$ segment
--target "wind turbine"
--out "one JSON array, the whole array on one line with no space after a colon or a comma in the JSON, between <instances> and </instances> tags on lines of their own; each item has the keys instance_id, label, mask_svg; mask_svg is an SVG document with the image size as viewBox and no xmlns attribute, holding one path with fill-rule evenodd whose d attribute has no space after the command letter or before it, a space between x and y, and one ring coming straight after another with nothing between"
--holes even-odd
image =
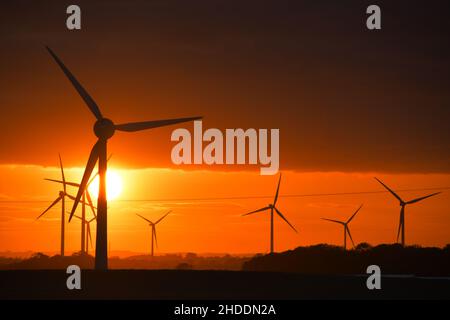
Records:
<instances>
[{"instance_id":1,"label":"wind turbine","mask_svg":"<svg viewBox=\"0 0 450 320\"><path fill-rule=\"evenodd\" d=\"M247 213L242 216L244 216L268 210L270 210L270 231L271 235L270 242L270 253L274 253L274 209L278 215L296 232L298 231L295 228L284 216L276 207L277 200L278 198L281 179L281 172L280 174L279 181L273 203L263 208Z\"/></svg>"},{"instance_id":2,"label":"wind turbine","mask_svg":"<svg viewBox=\"0 0 450 320\"><path fill-rule=\"evenodd\" d=\"M89 243L92 249L92 239L91 234L90 223L97 219L96 218L95 216L93 217L89 220L84 219L81 217L77 215L75 215L73 216L81 220L83 225L87 226L86 227L87 232L86 233L85 247L83 250L87 255L89 251ZM69 214L71 213L69 212L68 212Z\"/></svg>"},{"instance_id":3,"label":"wind turbine","mask_svg":"<svg viewBox=\"0 0 450 320\"><path fill-rule=\"evenodd\" d=\"M100 270L108 270L107 243L107 202L106 191L107 153L107 141L114 135L115 131L133 132L148 129L166 126L179 123L201 119L203 117L195 117L174 119L150 121L120 124L116 124L111 120L104 117L96 103L88 93L64 64L50 48L46 47L48 51L82 98L96 119L93 129L98 139L91 151L69 219L70 221L85 190L90 177L95 166L98 160L99 182L99 191L97 205L97 225L95 269Z\"/></svg>"},{"instance_id":4,"label":"wind turbine","mask_svg":"<svg viewBox=\"0 0 450 320\"><path fill-rule=\"evenodd\" d=\"M146 218L138 214L135 214L138 216L148 222L151 227L152 232L151 241L151 255L153 258L154 254L154 245L155 243L158 247L157 242L156 229L156 225L164 219L171 211L169 211L162 217L154 223Z\"/></svg>"},{"instance_id":5,"label":"wind turbine","mask_svg":"<svg viewBox=\"0 0 450 320\"><path fill-rule=\"evenodd\" d=\"M406 205L415 203L425 199L436 195L441 193L442 192L438 192L430 194L426 196L420 197L409 201L405 201L397 194L380 180L375 177L376 180L385 188L396 198L399 200L401 209L400 208L400 213L399 226L397 236L397 243L401 231L401 245L405 247L405 209Z\"/></svg>"},{"instance_id":6,"label":"wind turbine","mask_svg":"<svg viewBox=\"0 0 450 320\"><path fill-rule=\"evenodd\" d=\"M68 194L66 188L66 184L63 166L61 158L59 154L59 159L62 178L63 184L63 190L59 191L58 197L57 197L49 207L35 219L39 219L48 211L60 201L62 202L61 217L61 243L60 254L63 258L64 254L64 247L65 241L64 243L65 233L65 197L67 197L73 200L77 199L76 198Z\"/></svg>"},{"instance_id":7,"label":"wind turbine","mask_svg":"<svg viewBox=\"0 0 450 320\"><path fill-rule=\"evenodd\" d=\"M85 235L86 209L85 210L86 203L86 198L95 218L96 217L95 208L93 205L91 197L89 192L89 188L90 184L94 181L98 174L98 171L90 180L87 184L85 191L82 197L82 205L81 228L81 252L86 252L87 245L85 244L85 240L88 237ZM58 180L45 178L45 180L57 183L61 183L67 185L79 188L80 184L78 183ZM107 160L108 163L112 156L111 154Z\"/></svg>"},{"instance_id":8,"label":"wind turbine","mask_svg":"<svg viewBox=\"0 0 450 320\"><path fill-rule=\"evenodd\" d=\"M355 247L348 225L356 215L362 207L362 204L346 222L324 218L321 218L324 220L336 223L343 225L344 229L344 250L346 250L347 236L348 233L354 248Z\"/></svg>"}]
</instances>

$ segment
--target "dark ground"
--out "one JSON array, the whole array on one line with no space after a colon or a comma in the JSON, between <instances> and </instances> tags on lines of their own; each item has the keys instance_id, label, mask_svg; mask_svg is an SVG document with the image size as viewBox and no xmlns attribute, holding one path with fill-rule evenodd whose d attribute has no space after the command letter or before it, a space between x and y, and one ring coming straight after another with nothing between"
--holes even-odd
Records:
<instances>
[{"instance_id":1,"label":"dark ground","mask_svg":"<svg viewBox=\"0 0 450 320\"><path fill-rule=\"evenodd\" d=\"M367 290L366 285L366 277L350 276L317 276L286 273L264 272L154 270L112 270L105 272L100 272L89 270L82 271L82 290L67 290L66 281L68 276L64 270L16 270L12 271L0 271L0 299L176 299L180 300L189 299L331 299L450 299L450 279L427 279L410 277L402 278L382 277L381 290Z\"/></svg>"}]
</instances>

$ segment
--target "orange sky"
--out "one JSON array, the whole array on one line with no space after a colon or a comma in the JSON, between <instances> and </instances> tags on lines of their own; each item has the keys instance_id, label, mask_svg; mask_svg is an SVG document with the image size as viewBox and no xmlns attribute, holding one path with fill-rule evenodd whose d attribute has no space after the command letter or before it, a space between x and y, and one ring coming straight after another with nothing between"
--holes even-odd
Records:
<instances>
[{"instance_id":1,"label":"orange sky","mask_svg":"<svg viewBox=\"0 0 450 320\"><path fill-rule=\"evenodd\" d=\"M159 252L215 252L244 253L267 252L269 247L269 215L264 213L246 217L239 216L244 213L267 205L271 199L204 201L131 201L127 200L174 199L274 195L278 176L261 176L256 172L236 172L188 171L168 169L141 169L131 170L115 168L112 158L111 169L119 173L123 180L123 191L119 198L110 202L108 233L113 250L144 252L149 250L150 228L134 214L140 214L155 220L168 210L174 210L158 227ZM279 209L300 231L297 235L278 218L275 224L275 248L279 251L316 243L342 244L342 231L340 226L322 221L320 217L346 220L362 202L363 208L350 226L355 243L366 241L373 244L394 242L398 224L399 205L389 193L377 194L291 198L279 198ZM57 195L58 187L41 179L45 177L59 178L58 168L50 167L1 165L0 173L2 177L0 184L0 251L45 251L56 252L59 248L59 227L60 207L51 210L39 221L34 220L50 203ZM410 244L442 246L450 242L449 195L448 191L407 208L406 219L406 241ZM280 194L299 194L372 191L383 191L373 178L375 173L362 173L284 172ZM450 174L375 174L395 189L427 188L450 185ZM79 250L79 222L75 220L67 226L67 251ZM82 170L70 167L67 171L68 179L78 181ZM399 193L407 199L430 193L430 191Z\"/></svg>"}]
</instances>

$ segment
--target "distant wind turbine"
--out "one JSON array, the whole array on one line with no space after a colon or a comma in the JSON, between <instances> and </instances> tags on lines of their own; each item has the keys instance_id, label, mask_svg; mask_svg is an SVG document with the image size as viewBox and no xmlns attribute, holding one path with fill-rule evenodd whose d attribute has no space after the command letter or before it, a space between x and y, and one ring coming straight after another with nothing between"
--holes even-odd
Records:
<instances>
[{"instance_id":1,"label":"distant wind turbine","mask_svg":"<svg viewBox=\"0 0 450 320\"><path fill-rule=\"evenodd\" d=\"M356 215L362 207L362 204L346 222L324 218L321 219L335 223L341 224L344 228L344 243L343 247L345 251L346 250L347 238L347 234L348 234L351 240L353 247L355 247L348 225Z\"/></svg>"},{"instance_id":2,"label":"distant wind turbine","mask_svg":"<svg viewBox=\"0 0 450 320\"><path fill-rule=\"evenodd\" d=\"M54 206L60 201L62 202L61 215L61 241L60 254L63 258L64 254L64 250L65 240L64 242L65 234L65 198L67 197L73 200L77 199L76 198L68 194L66 188L66 184L63 166L61 158L59 154L59 159L62 178L63 186L63 190L59 191L59 192L58 196L50 206L35 219L39 219Z\"/></svg>"},{"instance_id":3,"label":"distant wind turbine","mask_svg":"<svg viewBox=\"0 0 450 320\"><path fill-rule=\"evenodd\" d=\"M91 208L94 217L96 217L95 208L93 205L91 197L88 190L87 188L84 194L81 201L82 205L81 228L81 252L84 253L86 245L85 244L85 225L86 217L85 219L86 211L86 204ZM79 184L77 183L65 181L65 182L59 180L46 178L45 180L58 183L62 183L65 186L69 185L67 186L79 187ZM87 203L86 202L86 198L87 199Z\"/></svg>"},{"instance_id":4,"label":"distant wind turbine","mask_svg":"<svg viewBox=\"0 0 450 320\"><path fill-rule=\"evenodd\" d=\"M88 237L85 235L86 221L86 198L88 203L88 204L91 209L94 216L96 219L96 214L89 191L89 187L98 175L98 171L90 180L87 184L85 191L82 197L82 204L81 227L81 252L85 254L87 246L85 240ZM79 188L81 184L67 181L64 182L60 180L52 179L45 178L44 180L50 181L52 182L59 183ZM108 163L112 156L110 155L107 161ZM70 216L70 211L69 214Z\"/></svg>"},{"instance_id":5,"label":"distant wind turbine","mask_svg":"<svg viewBox=\"0 0 450 320\"><path fill-rule=\"evenodd\" d=\"M442 192L438 192L430 194L426 196L420 197L409 201L405 201L397 194L380 180L375 177L376 180L394 196L398 201L399 199L401 209L400 210L400 215L399 226L397 236L397 243L399 238L400 233L401 231L401 245L405 247L405 209L406 205L415 203L425 199L436 195L441 193Z\"/></svg>"},{"instance_id":6,"label":"distant wind turbine","mask_svg":"<svg viewBox=\"0 0 450 320\"><path fill-rule=\"evenodd\" d=\"M200 119L203 117L196 117L162 120L139 122L120 124L116 124L111 120L104 117L96 103L75 77L51 49L46 47L48 51L53 58L82 98L97 121L94 126L94 132L98 139L91 151L70 216L69 221L70 221L83 195L90 177L95 166L98 160L99 176L99 189L97 205L97 226L95 266L95 270L108 270L107 225L107 208L106 185L107 159L107 142L114 134L117 129L119 131L132 132L161 127L191 121Z\"/></svg>"},{"instance_id":7,"label":"distant wind turbine","mask_svg":"<svg viewBox=\"0 0 450 320\"><path fill-rule=\"evenodd\" d=\"M86 231L85 247L83 251L87 254L89 253L89 245L90 243L90 247L93 248L92 241L91 231L90 227L90 223L97 219L96 218L95 216L93 217L89 220L83 219L82 217L75 215L73 216L81 220L82 222L86 227L87 233ZM69 214L71 213L69 212L68 212Z\"/></svg>"},{"instance_id":8,"label":"distant wind turbine","mask_svg":"<svg viewBox=\"0 0 450 320\"><path fill-rule=\"evenodd\" d=\"M171 211L167 212L167 213L154 223L146 218L138 214L135 214L138 216L148 222L150 227L151 227L151 255L153 258L154 254L154 245L158 246L157 244L156 225L164 219Z\"/></svg>"},{"instance_id":9,"label":"distant wind turbine","mask_svg":"<svg viewBox=\"0 0 450 320\"><path fill-rule=\"evenodd\" d=\"M279 191L281 179L281 172L280 174L279 181L273 203L263 208L244 214L243 216L245 216L259 212L270 210L270 219L271 217L270 224L270 253L274 253L274 209L278 215L296 232L298 231L295 228L276 207L277 200L279 195Z\"/></svg>"}]
</instances>

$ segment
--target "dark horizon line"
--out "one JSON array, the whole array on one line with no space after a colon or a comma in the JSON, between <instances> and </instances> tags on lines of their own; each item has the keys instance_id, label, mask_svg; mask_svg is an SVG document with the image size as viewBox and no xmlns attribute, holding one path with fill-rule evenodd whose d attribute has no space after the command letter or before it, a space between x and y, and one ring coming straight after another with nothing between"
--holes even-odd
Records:
<instances>
[{"instance_id":1,"label":"dark horizon line","mask_svg":"<svg viewBox=\"0 0 450 320\"><path fill-rule=\"evenodd\" d=\"M247 255L270 254L269 251L249 252L224 252L216 251L218 252L208 251L201 252L191 251L163 251L165 252L155 253L155 256L160 255L172 255L195 254L199 256L228 255L243 256ZM301 248L307 248L321 246L328 246L342 248L342 245L326 242L320 242L307 245L306 244L293 247L293 249L286 249L283 251L277 251L273 253L280 253ZM387 246L398 246L402 247L400 243L392 242L382 242L373 244L365 241L361 241L351 248L346 250L354 250L358 245L367 244L372 247ZM3 250L0 253L27 253L29 252L34 253L53 254L54 257L59 255L57 251L43 251L29 250L25 251ZM151 254L144 251L141 252L124 249L115 249L110 252L121 252L134 254L129 256L125 256L125 258L138 256L139 255L147 256ZM439 248L443 249L450 245L450 242L441 246L437 245L428 245L414 244L406 245L402 248L416 247L418 246L421 248ZM73 250L71 254L79 253L79 250ZM71 255L66 255L63 257L71 257ZM88 255L94 256L93 254Z\"/></svg>"}]
</instances>

